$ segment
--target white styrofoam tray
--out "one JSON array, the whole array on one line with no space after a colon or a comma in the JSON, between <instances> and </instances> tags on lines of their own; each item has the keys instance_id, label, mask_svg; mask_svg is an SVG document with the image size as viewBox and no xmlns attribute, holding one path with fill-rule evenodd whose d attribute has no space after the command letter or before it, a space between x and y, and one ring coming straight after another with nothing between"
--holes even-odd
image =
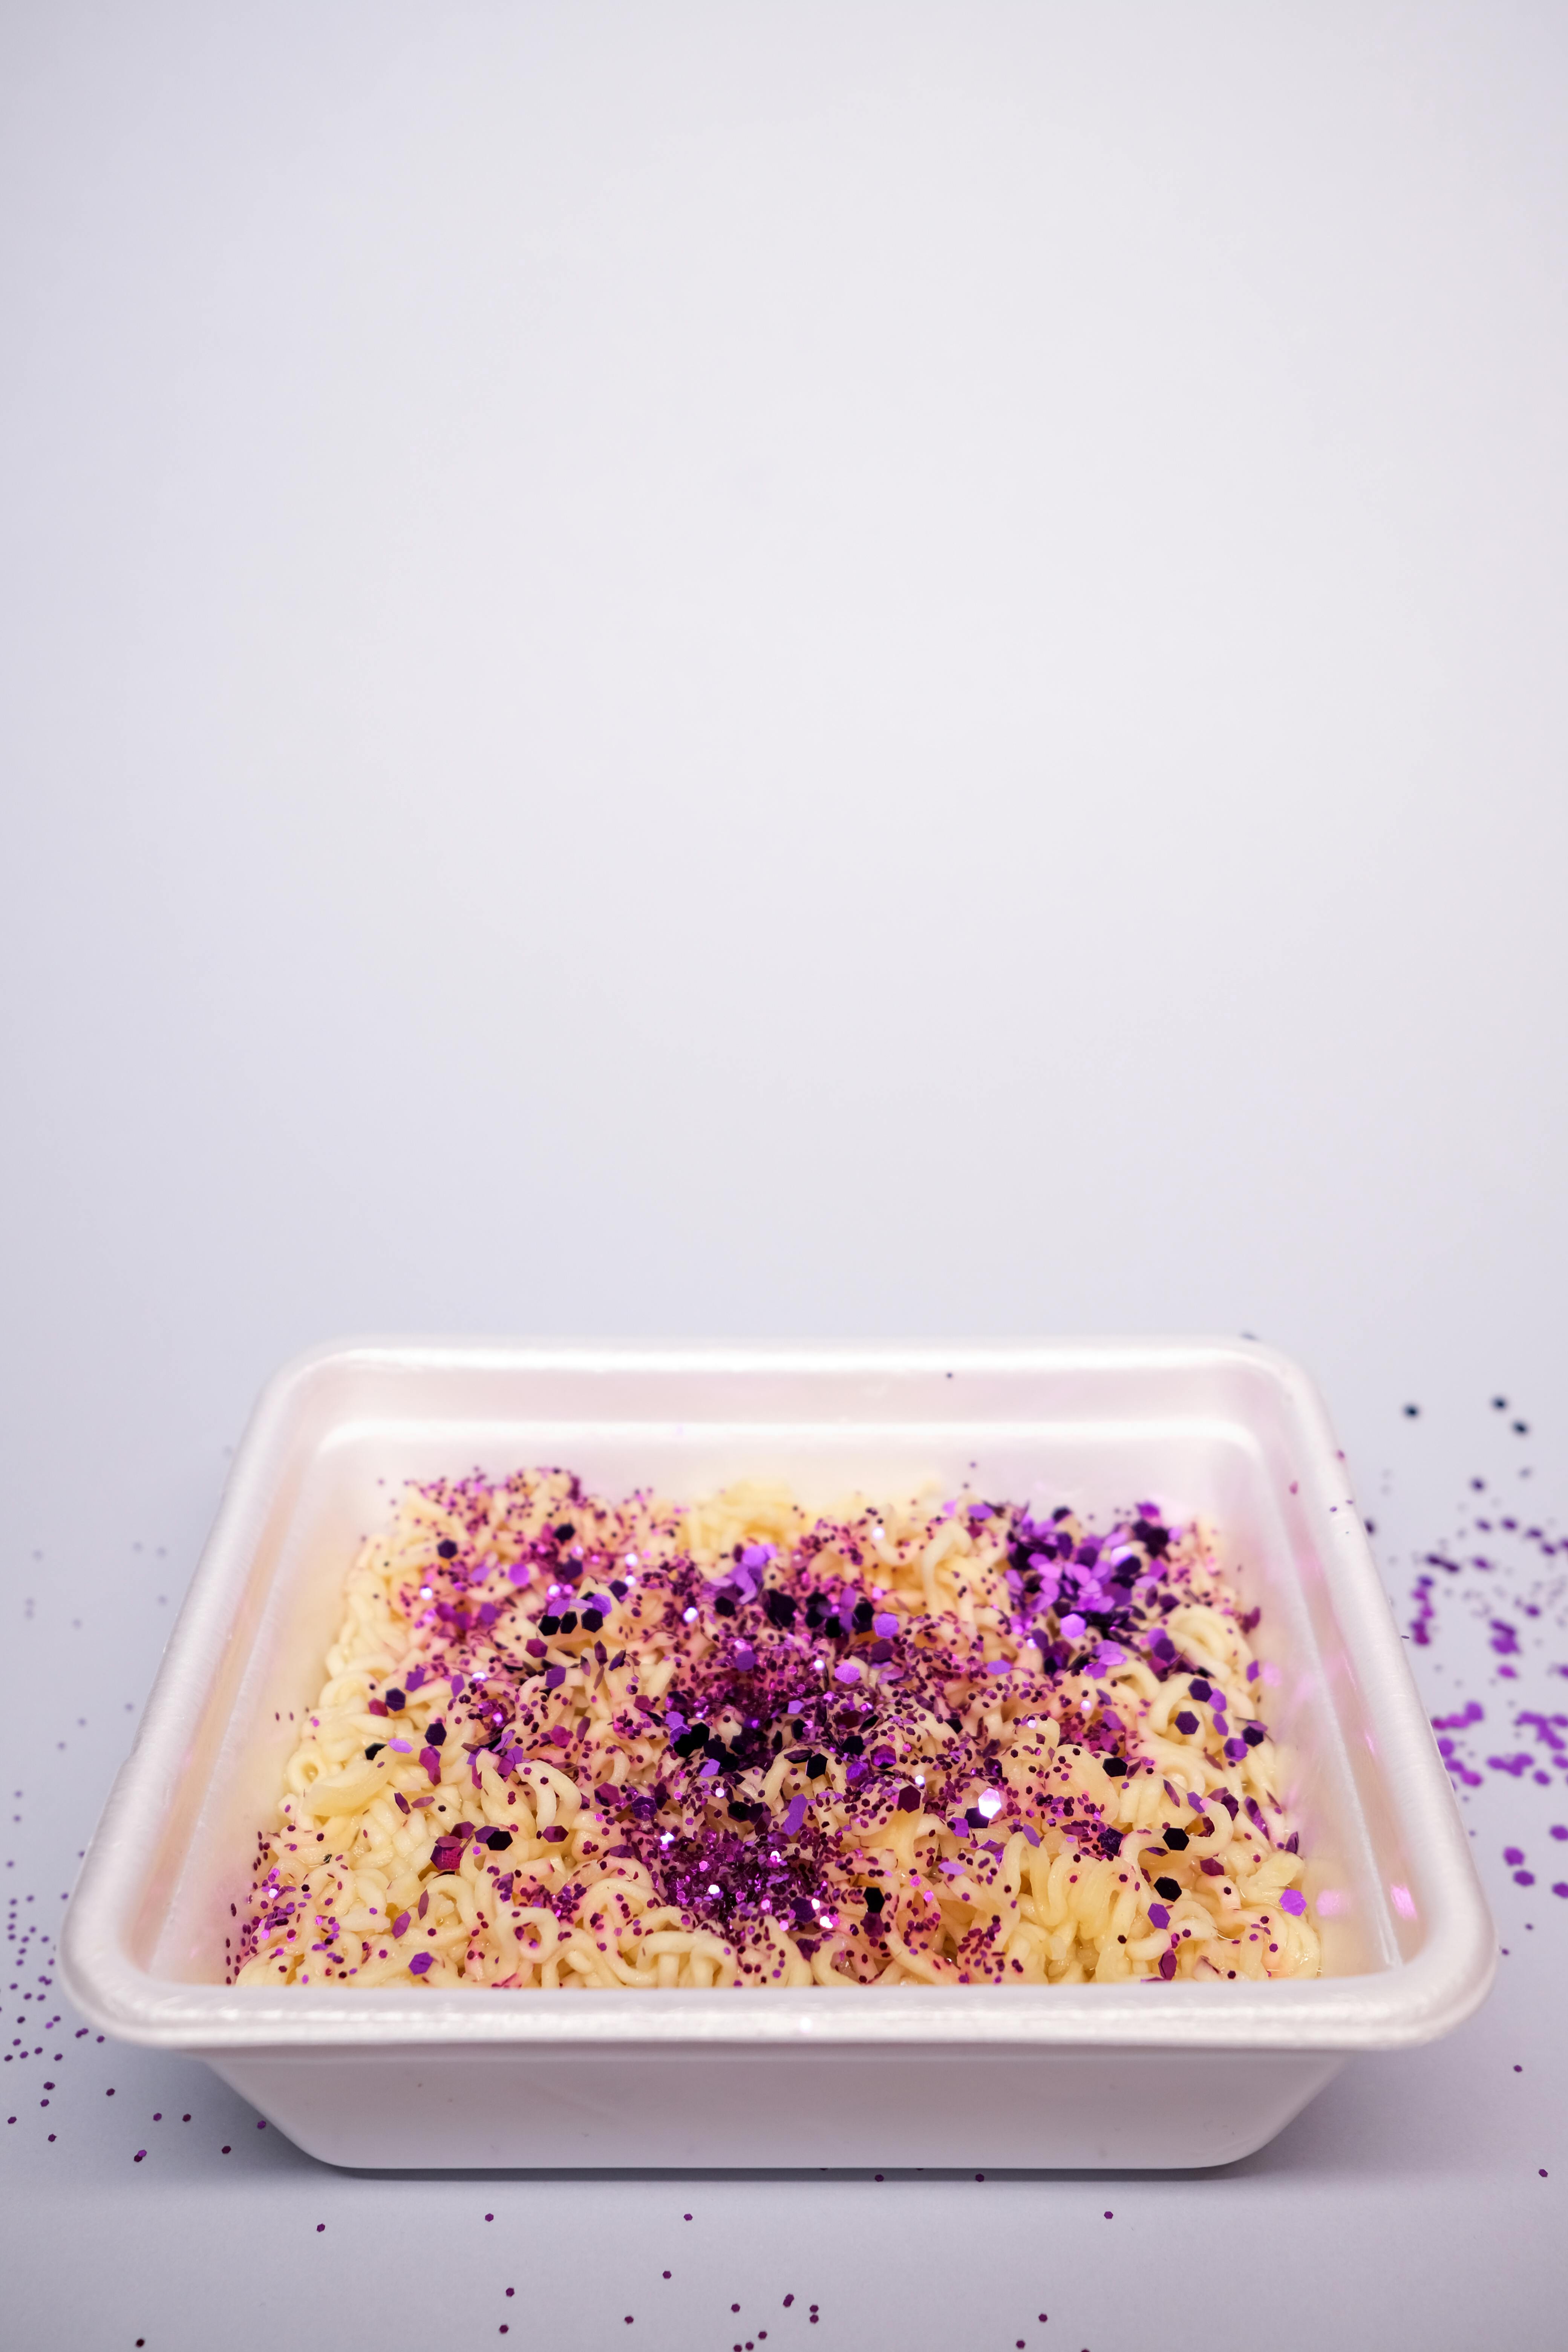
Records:
<instances>
[{"instance_id":1,"label":"white styrofoam tray","mask_svg":"<svg viewBox=\"0 0 1568 2352\"><path fill-rule=\"evenodd\" d=\"M1485 1997L1496 1943L1455 1805L1321 1402L1303 1373L1274 1352L1243 1341L1160 1339L989 1344L782 1346L372 1341L317 1350L281 1370L259 1400L129 1759L110 1796L68 1913L62 1959L72 1997L108 2032L201 2056L305 2149L357 2167L1204 2166L1260 2147L1356 2052L1408 2045L1447 2032ZM258 1826L271 1818L298 1713L318 1692L353 1551L403 1478L565 1464L604 1491L650 1484L685 1499L742 1475L784 1475L807 1503L905 1489L924 1477L1107 1518L1141 1496L1215 1523L1246 1596L1259 1604L1268 1709L1324 1934L1325 1974L1313 1982L575 1993L226 1986L225 1959Z\"/></svg>"}]
</instances>

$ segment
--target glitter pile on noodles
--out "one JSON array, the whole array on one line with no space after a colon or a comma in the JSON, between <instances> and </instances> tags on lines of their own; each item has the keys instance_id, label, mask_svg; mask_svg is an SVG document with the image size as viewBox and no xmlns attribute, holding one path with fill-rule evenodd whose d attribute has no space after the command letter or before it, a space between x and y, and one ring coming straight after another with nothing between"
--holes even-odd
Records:
<instances>
[{"instance_id":1,"label":"glitter pile on noodles","mask_svg":"<svg viewBox=\"0 0 1568 2352\"><path fill-rule=\"evenodd\" d=\"M571 1988L1064 1982L1315 1976L1320 1958L1268 1730L1254 1711L1260 1672L1247 1642L1259 1612L1243 1613L1205 1529L1164 1526L1152 1505L1098 1537L1064 1507L1047 1517L969 1495L810 1517L783 1487L749 1482L687 1509L642 1494L612 1505L559 1469L407 1486L388 1533L367 1539L349 1577L345 1622L288 1774L277 1827L261 1836L234 1972L238 1982Z\"/></svg>"}]
</instances>

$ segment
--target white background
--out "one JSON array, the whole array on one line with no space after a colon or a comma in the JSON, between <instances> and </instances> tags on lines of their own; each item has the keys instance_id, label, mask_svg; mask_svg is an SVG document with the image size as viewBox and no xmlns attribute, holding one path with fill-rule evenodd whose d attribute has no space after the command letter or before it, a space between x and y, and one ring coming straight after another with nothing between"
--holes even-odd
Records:
<instances>
[{"instance_id":1,"label":"white background","mask_svg":"<svg viewBox=\"0 0 1568 2352\"><path fill-rule=\"evenodd\" d=\"M1324 1382L1369 1504L1389 1484L1394 1589L1472 1473L1568 1484L1563 1346L1568 1020L1568 16L1552 5L652 5L90 6L26 4L0 19L0 953L5 957L4 1741L16 1885L59 1908L259 1380L294 1349L347 1330L877 1335L1247 1328L1304 1358ZM1487 2013L1449 2046L1351 2074L1251 2167L1202 2182L571 2184L345 2181L292 2157L196 2072L81 2045L68 2131L5 2130L10 2340L32 2346L258 2346L381 2262L399 2327L579 2345L729 2346L732 2326L828 2346L1208 2345L1225 2316L1283 2345L1563 2341L1552 2258L1563 1918L1543 1919ZM126 2100L193 2111L184 2149L131 2168ZM789 2270L821 2323L756 2315ZM1489 1413L1496 1391L1526 1402L1527 1440Z\"/></svg>"}]
</instances>

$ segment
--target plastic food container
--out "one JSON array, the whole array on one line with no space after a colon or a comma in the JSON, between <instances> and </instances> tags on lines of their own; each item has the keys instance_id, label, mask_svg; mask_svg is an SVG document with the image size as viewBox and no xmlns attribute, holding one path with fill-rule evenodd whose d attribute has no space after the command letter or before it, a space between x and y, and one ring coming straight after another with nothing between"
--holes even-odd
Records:
<instances>
[{"instance_id":1,"label":"plastic food container","mask_svg":"<svg viewBox=\"0 0 1568 2352\"><path fill-rule=\"evenodd\" d=\"M83 2012L116 2036L200 2056L306 2151L358 2168L1203 2167L1236 2159L1266 2143L1354 2053L1410 2045L1447 2033L1482 2000L1495 1968L1495 1937L1453 1800L1319 1398L1289 1361L1247 1342L1183 1339L837 1347L363 1342L312 1352L277 1375L257 1407L131 1754L87 1856L63 1937L66 1982ZM256 1829L272 1816L298 1715L317 1696L357 1539L382 1521L401 1479L557 1464L616 1494L644 1483L688 1498L742 1475L785 1475L808 1504L905 1488L926 1477L1107 1517L1142 1496L1216 1523L1246 1599L1263 1607L1256 1643L1324 1939L1325 1974L1317 1981L611 1992L229 1988L222 1979Z\"/></svg>"}]
</instances>

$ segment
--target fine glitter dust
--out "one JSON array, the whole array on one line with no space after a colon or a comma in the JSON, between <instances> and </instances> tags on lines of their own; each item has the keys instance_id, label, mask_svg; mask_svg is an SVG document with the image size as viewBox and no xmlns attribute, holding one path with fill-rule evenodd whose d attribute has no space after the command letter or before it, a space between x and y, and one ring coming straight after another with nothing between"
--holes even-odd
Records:
<instances>
[{"instance_id":1,"label":"fine glitter dust","mask_svg":"<svg viewBox=\"0 0 1568 2352\"><path fill-rule=\"evenodd\" d=\"M1047 1515L968 1493L806 1513L783 1486L747 1482L687 1507L639 1492L620 1504L589 1494L567 1470L407 1486L387 1530L366 1540L348 1577L344 1620L271 1827L259 1834L236 1982L570 1989L1061 1983L1314 1977L1320 1954L1250 1643L1259 1612L1243 1609L1211 1529L1167 1524L1151 1502L1097 1535L1065 1507Z\"/></svg>"}]
</instances>

